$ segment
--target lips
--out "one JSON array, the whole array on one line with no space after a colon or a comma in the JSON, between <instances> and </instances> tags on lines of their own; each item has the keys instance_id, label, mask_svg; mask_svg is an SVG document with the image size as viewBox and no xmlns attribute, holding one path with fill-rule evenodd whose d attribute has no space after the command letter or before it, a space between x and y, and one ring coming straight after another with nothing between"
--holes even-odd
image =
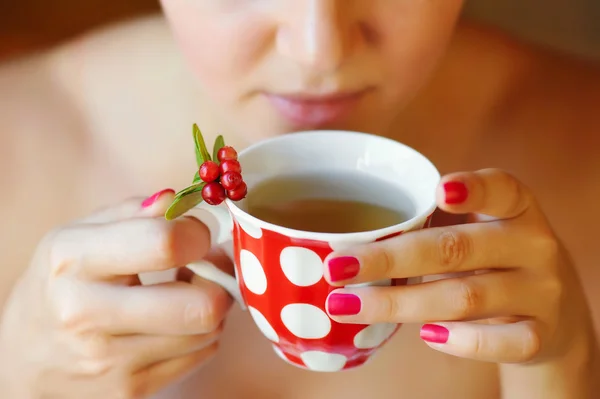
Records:
<instances>
[{"instance_id":1,"label":"lips","mask_svg":"<svg viewBox=\"0 0 600 399\"><path fill-rule=\"evenodd\" d=\"M338 123L348 118L361 100L368 90L359 90L361 91L331 93L323 95L297 94L290 95L266 94L266 97L278 113L296 127L318 127Z\"/></svg>"}]
</instances>

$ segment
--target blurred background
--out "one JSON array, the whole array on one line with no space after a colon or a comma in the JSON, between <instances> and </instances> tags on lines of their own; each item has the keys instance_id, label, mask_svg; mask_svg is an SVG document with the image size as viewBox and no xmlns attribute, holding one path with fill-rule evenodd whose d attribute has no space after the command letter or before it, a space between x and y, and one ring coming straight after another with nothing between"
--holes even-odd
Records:
<instances>
[{"instance_id":1,"label":"blurred background","mask_svg":"<svg viewBox=\"0 0 600 399\"><path fill-rule=\"evenodd\" d=\"M95 0L0 0L0 58L51 45L84 31L106 23L158 11L158 0L133 0L117 1ZM466 16L485 21L506 29L528 40L582 56L600 60L600 0L468 0L465 12Z\"/></svg>"}]
</instances>

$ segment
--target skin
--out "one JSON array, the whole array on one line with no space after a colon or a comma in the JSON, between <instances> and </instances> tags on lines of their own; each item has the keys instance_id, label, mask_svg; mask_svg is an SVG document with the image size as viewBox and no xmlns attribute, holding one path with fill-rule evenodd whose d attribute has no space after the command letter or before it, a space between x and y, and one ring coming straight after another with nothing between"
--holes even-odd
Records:
<instances>
[{"instance_id":1,"label":"skin","mask_svg":"<svg viewBox=\"0 0 600 399\"><path fill-rule=\"evenodd\" d=\"M1 179L6 191L1 212L9 233L2 236L0 294L5 304L0 331L2 398L32 398L53 395L64 398L93 394L99 397L198 397L358 397L375 392L382 397L494 398L553 398L592 397L592 377L598 369L592 321L600 316L595 228L600 164L592 149L598 148L600 74L598 67L522 45L502 34L462 23L451 37L460 1L357 1L347 8L328 0L277 2L204 1L195 3L173 0L163 2L171 31L159 17L137 21L96 32L50 52L7 64L0 71L0 111L3 134ZM210 142L219 131L238 149L258 140L298 129L275 112L260 93L308 90L355 89L370 88L351 117L330 127L366 130L401 140L427 155L450 180L467 183L469 196L462 204L448 205L441 187L437 202L446 215L470 214L471 224L433 229L405 236L350 254L361 259L360 280L388 274L399 277L427 270L433 274L512 266L506 273L494 272L436 282L446 296L423 285L408 289L363 291L360 319L408 322L371 364L350 374L307 373L282 365L248 319L219 287L179 271L177 283L140 287L136 274L142 272L142 281L158 281L157 273L208 256L227 269L219 254L209 253L207 229L192 218L166 224L159 216L173 195L168 191L144 209L144 196L163 187L184 188L195 166L188 133L191 122L201 122ZM391 258L410 243L412 257L439 253L439 237L459 237L449 265L435 257L423 263L392 262L382 270L377 257ZM447 345L422 344L418 333L423 322L443 324L451 331ZM422 306L413 313L368 305L378 295L390 302L412 301ZM471 306L460 306L463 292L476 292ZM515 237L522 237L510 253L500 251ZM494 346L476 345L475 332L485 339ZM466 323L472 319L494 320L492 325ZM471 251L456 251L466 241ZM454 225L456 221L439 219L439 224ZM221 336L217 358L215 338Z\"/></svg>"}]
</instances>

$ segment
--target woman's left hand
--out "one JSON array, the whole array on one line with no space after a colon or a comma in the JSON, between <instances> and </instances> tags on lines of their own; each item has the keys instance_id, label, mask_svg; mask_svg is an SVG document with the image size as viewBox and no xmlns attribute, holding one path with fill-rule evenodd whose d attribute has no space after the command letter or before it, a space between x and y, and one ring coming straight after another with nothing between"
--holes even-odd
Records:
<instances>
[{"instance_id":1,"label":"woman's left hand","mask_svg":"<svg viewBox=\"0 0 600 399\"><path fill-rule=\"evenodd\" d=\"M448 275L441 279L412 285L385 287L346 287L333 291L327 299L327 310L334 320L344 323L427 323L421 327L421 338L434 349L461 357L501 363L537 362L564 356L575 339L593 336L588 307L573 266L567 253L552 230L530 190L511 175L495 168L470 173L454 173L443 178L436 194L438 207L449 213L470 215L471 223L413 231L384 241L332 253L326 260L325 275L330 284L342 286L387 279Z\"/></svg>"}]
</instances>

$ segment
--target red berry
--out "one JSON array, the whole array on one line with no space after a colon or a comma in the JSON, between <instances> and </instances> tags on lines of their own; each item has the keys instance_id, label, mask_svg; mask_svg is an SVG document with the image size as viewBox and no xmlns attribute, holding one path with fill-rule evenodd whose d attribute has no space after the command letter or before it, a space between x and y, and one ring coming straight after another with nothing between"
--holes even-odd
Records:
<instances>
[{"instance_id":1,"label":"red berry","mask_svg":"<svg viewBox=\"0 0 600 399\"><path fill-rule=\"evenodd\" d=\"M217 155L218 161L223 162L227 160L237 160L238 155L236 151L233 147L229 146L224 146L218 151Z\"/></svg>"},{"instance_id":2,"label":"red berry","mask_svg":"<svg viewBox=\"0 0 600 399\"><path fill-rule=\"evenodd\" d=\"M227 196L233 201L239 201L245 198L247 194L247 187L246 183L242 181L236 189L230 190L227 191Z\"/></svg>"},{"instance_id":3,"label":"red berry","mask_svg":"<svg viewBox=\"0 0 600 399\"><path fill-rule=\"evenodd\" d=\"M221 175L223 175L227 173L228 172L236 172L241 174L241 167L240 163L236 160L226 160L221 163L220 168Z\"/></svg>"},{"instance_id":4,"label":"red berry","mask_svg":"<svg viewBox=\"0 0 600 399\"><path fill-rule=\"evenodd\" d=\"M222 175L220 180L221 184L225 189L226 190L233 190L237 188L242 182L243 180L241 174L237 172L229 171Z\"/></svg>"},{"instance_id":5,"label":"red berry","mask_svg":"<svg viewBox=\"0 0 600 399\"><path fill-rule=\"evenodd\" d=\"M205 182L209 183L214 181L218 179L219 175L219 165L212 161L205 161L201 166L199 170L199 175L201 179Z\"/></svg>"},{"instance_id":6,"label":"red berry","mask_svg":"<svg viewBox=\"0 0 600 399\"><path fill-rule=\"evenodd\" d=\"M207 184L206 184L202 190L202 196L204 201L210 205L219 205L225 200L226 196L225 189L217 182L212 182Z\"/></svg>"}]
</instances>

